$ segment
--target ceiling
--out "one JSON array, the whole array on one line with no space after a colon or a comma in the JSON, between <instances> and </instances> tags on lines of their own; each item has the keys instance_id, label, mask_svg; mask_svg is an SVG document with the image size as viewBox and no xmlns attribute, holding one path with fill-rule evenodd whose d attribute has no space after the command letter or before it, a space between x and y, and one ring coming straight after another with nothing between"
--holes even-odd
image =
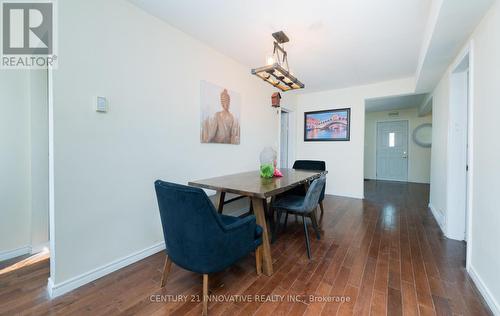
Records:
<instances>
[{"instance_id":1,"label":"ceiling","mask_svg":"<svg viewBox=\"0 0 500 316\"><path fill-rule=\"evenodd\" d=\"M387 97L372 99L367 99L365 102L365 108L367 112L387 111L401 109L412 108L419 107L424 101L428 95L426 94L412 94L414 95L395 96Z\"/></svg>"},{"instance_id":2,"label":"ceiling","mask_svg":"<svg viewBox=\"0 0 500 316\"><path fill-rule=\"evenodd\" d=\"M430 10L430 18L426 29L422 52L417 70L416 93L432 91L437 84L449 65L453 60L476 27L479 22L495 0L450 0L444 1L434 1Z\"/></svg>"},{"instance_id":3,"label":"ceiling","mask_svg":"<svg viewBox=\"0 0 500 316\"><path fill-rule=\"evenodd\" d=\"M289 36L291 42L286 44L291 70L306 86L307 90L333 89L382 81L415 76L430 6L430 0L322 0L300 1L255 0L251 1L217 0L204 1L196 0L128 0L146 11L164 20L173 26L202 41L217 50L245 65L250 69L265 65L267 56L271 55L273 39L270 34L281 29Z\"/></svg>"}]
</instances>

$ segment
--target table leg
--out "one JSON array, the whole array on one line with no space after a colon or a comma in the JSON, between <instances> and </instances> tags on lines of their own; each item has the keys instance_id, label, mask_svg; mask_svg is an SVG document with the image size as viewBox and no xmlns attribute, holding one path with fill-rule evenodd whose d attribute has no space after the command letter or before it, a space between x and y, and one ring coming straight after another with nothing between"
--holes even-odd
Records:
<instances>
[{"instance_id":1,"label":"table leg","mask_svg":"<svg viewBox=\"0 0 500 316\"><path fill-rule=\"evenodd\" d=\"M223 208L225 199L225 192L219 191L217 191L216 196L216 201L215 199L216 204L215 206L219 213L221 213L223 212Z\"/></svg>"},{"instance_id":2,"label":"table leg","mask_svg":"<svg viewBox=\"0 0 500 316\"><path fill-rule=\"evenodd\" d=\"M261 226L263 229L262 241L263 273L268 276L271 276L273 273L272 259L271 255L270 244L269 236L266 222L265 209L265 203L267 203L266 199L252 198L252 202L257 224Z\"/></svg>"}]
</instances>

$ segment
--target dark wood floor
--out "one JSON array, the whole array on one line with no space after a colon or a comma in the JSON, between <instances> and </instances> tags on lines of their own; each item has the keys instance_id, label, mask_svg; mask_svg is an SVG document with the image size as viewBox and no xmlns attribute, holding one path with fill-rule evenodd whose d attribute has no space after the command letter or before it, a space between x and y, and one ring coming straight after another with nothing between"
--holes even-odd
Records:
<instances>
[{"instance_id":1,"label":"dark wood floor","mask_svg":"<svg viewBox=\"0 0 500 316\"><path fill-rule=\"evenodd\" d=\"M272 277L256 277L253 257L249 257L224 272L210 276L210 292L218 300L244 298L248 295L255 299L255 294L269 295L260 298L274 301L253 303L243 301L223 302L210 302L209 315L335 315L361 315L365 314L384 315L491 315L464 268L465 256L465 243L444 239L427 206L428 185L369 181L365 182L366 200L328 196L325 201L325 214L321 221L322 240L318 241L310 229L313 260L307 260L301 224L292 220L287 230L272 247L275 273ZM137 315L200 315L201 304L190 299L201 294L202 277L174 266L165 290L159 288L164 253L159 253L54 300L48 300L46 289L49 265L46 259L10 272L0 269L0 314L112 315L116 314ZM338 302L310 301L310 295L332 299L337 296L350 301ZM187 300L174 300L178 295L188 295ZM169 300L169 302L155 302L155 300Z\"/></svg>"}]
</instances>

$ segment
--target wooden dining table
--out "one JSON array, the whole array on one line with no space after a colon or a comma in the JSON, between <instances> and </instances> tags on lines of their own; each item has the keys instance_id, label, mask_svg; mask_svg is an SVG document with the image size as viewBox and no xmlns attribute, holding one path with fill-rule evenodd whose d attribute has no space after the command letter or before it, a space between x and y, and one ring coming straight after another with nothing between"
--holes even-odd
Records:
<instances>
[{"instance_id":1,"label":"wooden dining table","mask_svg":"<svg viewBox=\"0 0 500 316\"><path fill-rule=\"evenodd\" d=\"M269 233L265 215L267 207L267 199L275 196L302 184L306 184L328 172L324 171L318 171L287 169L280 169L283 175L282 177L262 178L259 171L255 171L240 173L200 180L192 181L188 183L191 186L207 189L215 190L217 192L215 205L219 212L222 212L226 193L231 193L243 196L250 197L257 224L263 228L262 244L263 250L263 273L269 276L273 274L273 269Z\"/></svg>"}]
</instances>

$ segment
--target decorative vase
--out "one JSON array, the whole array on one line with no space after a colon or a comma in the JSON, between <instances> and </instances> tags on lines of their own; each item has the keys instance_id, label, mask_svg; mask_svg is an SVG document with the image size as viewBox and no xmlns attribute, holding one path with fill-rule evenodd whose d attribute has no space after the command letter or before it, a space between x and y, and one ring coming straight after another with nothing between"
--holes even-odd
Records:
<instances>
[{"instance_id":1,"label":"decorative vase","mask_svg":"<svg viewBox=\"0 0 500 316\"><path fill-rule=\"evenodd\" d=\"M276 151L270 147L265 147L260 154L260 176L263 178L273 178L276 163L277 155Z\"/></svg>"}]
</instances>

